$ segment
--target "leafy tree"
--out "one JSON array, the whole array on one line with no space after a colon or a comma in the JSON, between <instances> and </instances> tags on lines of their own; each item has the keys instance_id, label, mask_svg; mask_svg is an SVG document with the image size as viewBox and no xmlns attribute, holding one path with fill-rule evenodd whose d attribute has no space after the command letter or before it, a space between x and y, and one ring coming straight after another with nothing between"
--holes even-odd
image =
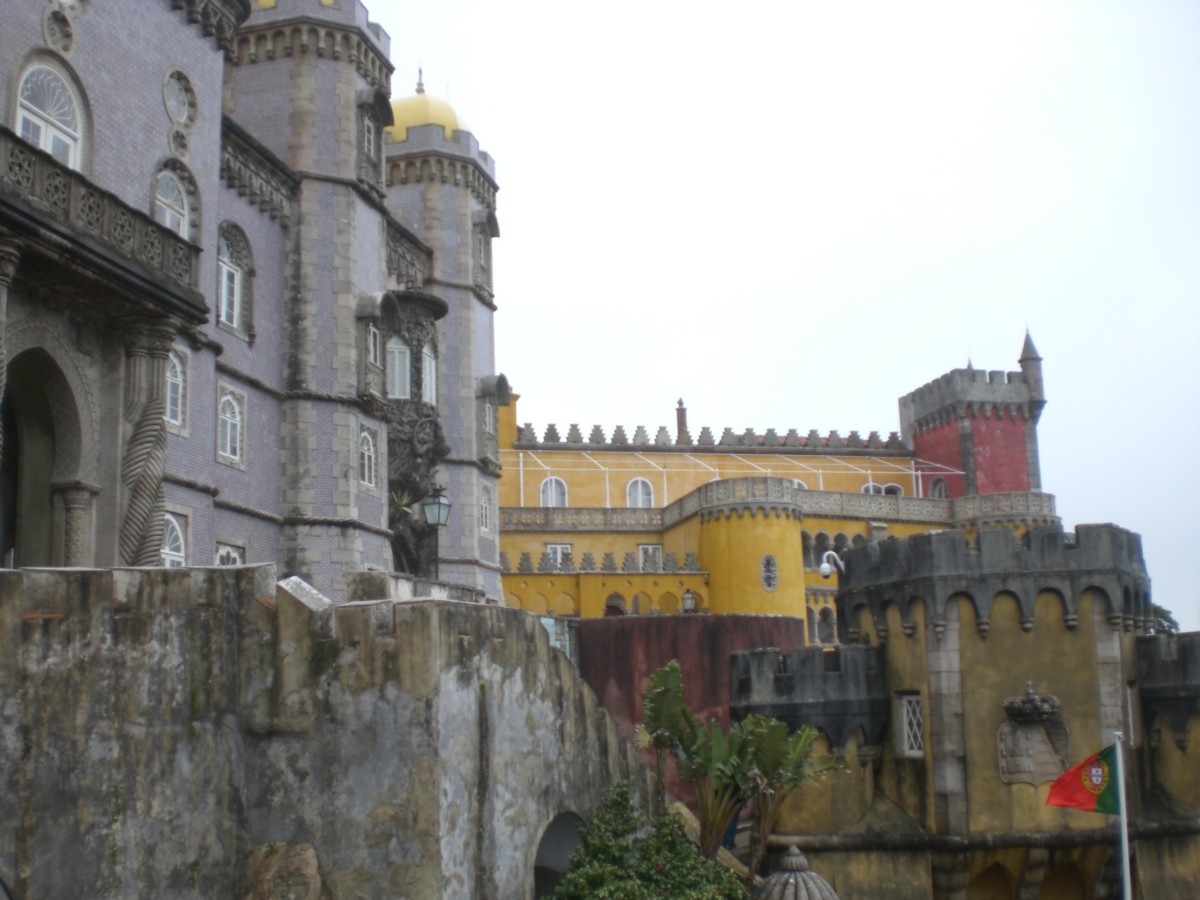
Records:
<instances>
[{"instance_id":1,"label":"leafy tree","mask_svg":"<svg viewBox=\"0 0 1200 900\"><path fill-rule=\"evenodd\" d=\"M692 716L683 703L681 668L677 660L673 660L651 675L649 685L643 700L643 721L635 728L635 741L639 747L654 749L656 765L656 791L659 807L663 805L665 797L664 772L665 752L673 747L679 734L683 733L688 724L687 719Z\"/></svg>"},{"instance_id":2,"label":"leafy tree","mask_svg":"<svg viewBox=\"0 0 1200 900\"><path fill-rule=\"evenodd\" d=\"M624 783L615 786L605 801L589 812L589 825L581 832L581 844L571 856L568 869L554 894L555 900L656 900L663 897L695 900L744 899L746 894L738 878L722 865L702 858L684 833L677 817L665 812L658 815L648 828L639 828L642 823L634 806L632 788Z\"/></svg>"}]
</instances>

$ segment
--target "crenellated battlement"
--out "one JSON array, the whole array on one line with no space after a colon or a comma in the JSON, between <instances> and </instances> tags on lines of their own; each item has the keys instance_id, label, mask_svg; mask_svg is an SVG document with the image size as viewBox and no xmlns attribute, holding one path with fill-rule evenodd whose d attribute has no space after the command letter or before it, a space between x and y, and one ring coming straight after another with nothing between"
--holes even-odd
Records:
<instances>
[{"instance_id":1,"label":"crenellated battlement","mask_svg":"<svg viewBox=\"0 0 1200 900\"><path fill-rule=\"evenodd\" d=\"M992 417L1018 415L1028 419L1035 418L1034 402L1038 401L1024 372L1018 371L989 371L968 368L953 370L902 397L899 402L902 427L907 435L912 430L919 431L955 420L965 415Z\"/></svg>"},{"instance_id":2,"label":"crenellated battlement","mask_svg":"<svg viewBox=\"0 0 1200 900\"><path fill-rule=\"evenodd\" d=\"M773 648L733 653L730 658L731 674L731 718L740 720L751 714L774 716L796 729L807 723L818 727L828 738L833 749L842 749L856 729L862 729L862 742L867 746L878 746L882 739L890 711L890 693L887 682L883 648L857 645L831 648L803 647L785 653Z\"/></svg>"},{"instance_id":3,"label":"crenellated battlement","mask_svg":"<svg viewBox=\"0 0 1200 900\"><path fill-rule=\"evenodd\" d=\"M945 627L947 603L955 596L965 597L974 606L979 633L987 635L992 603L1000 594L1017 600L1023 629L1032 629L1037 595L1048 592L1058 596L1067 628L1077 626L1081 596L1088 592L1098 594L1114 629L1147 631L1153 629L1148 577L1142 554L1140 535L1108 525L1080 525L1074 533L1053 529L1031 529L1020 538L1009 529L981 530L972 538L960 530L918 535L850 549L845 555L846 572L841 581L839 604L844 634L856 637L859 609L869 608L881 641L887 638L885 607L894 604L900 609L905 635L914 634L913 603L923 601L936 632L940 635Z\"/></svg>"},{"instance_id":4,"label":"crenellated battlement","mask_svg":"<svg viewBox=\"0 0 1200 900\"><path fill-rule=\"evenodd\" d=\"M892 432L884 439L878 431L872 431L864 438L857 430L843 436L836 430L823 435L813 429L802 435L794 428L781 435L775 428L759 433L749 427L740 433L726 426L718 440L709 426L703 427L694 441L684 425L674 438L666 426L659 426L651 439L649 430L641 424L632 429L632 437L624 426L618 425L608 435L600 425L593 425L585 440L580 425L572 423L563 438L557 424L551 423L544 429L542 438L531 423L518 428L515 449L554 449L592 451L630 448L642 452L726 453L732 451L740 453L764 453L827 454L832 451L842 454L908 455L908 451L898 432Z\"/></svg>"}]
</instances>

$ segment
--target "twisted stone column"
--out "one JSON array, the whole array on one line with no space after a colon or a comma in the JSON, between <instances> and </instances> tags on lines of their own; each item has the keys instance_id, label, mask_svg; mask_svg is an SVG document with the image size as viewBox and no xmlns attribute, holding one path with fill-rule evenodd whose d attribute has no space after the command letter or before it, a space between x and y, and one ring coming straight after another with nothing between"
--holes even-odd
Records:
<instances>
[{"instance_id":1,"label":"twisted stone column","mask_svg":"<svg viewBox=\"0 0 1200 900\"><path fill-rule=\"evenodd\" d=\"M132 328L128 333L126 385L124 419L132 428L124 452L121 475L126 501L121 524L119 545L122 565L155 566L160 559L165 501L163 486L167 440L164 418L166 361L174 336L173 331L160 325Z\"/></svg>"},{"instance_id":2,"label":"twisted stone column","mask_svg":"<svg viewBox=\"0 0 1200 900\"><path fill-rule=\"evenodd\" d=\"M20 246L14 241L0 237L0 402L2 402L6 388L7 372L6 341L6 328L8 289L14 279L20 256ZM3 434L0 430L0 455L3 451Z\"/></svg>"}]
</instances>

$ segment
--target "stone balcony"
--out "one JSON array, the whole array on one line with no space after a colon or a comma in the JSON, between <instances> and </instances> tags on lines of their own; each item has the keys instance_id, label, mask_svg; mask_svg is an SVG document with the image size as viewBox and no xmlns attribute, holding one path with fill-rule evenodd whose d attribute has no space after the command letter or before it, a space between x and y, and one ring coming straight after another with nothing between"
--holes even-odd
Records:
<instances>
[{"instance_id":1,"label":"stone balcony","mask_svg":"<svg viewBox=\"0 0 1200 900\"><path fill-rule=\"evenodd\" d=\"M209 318L206 303L197 288L200 248L181 237L40 150L23 141L13 131L0 126L0 234L15 238L24 248L22 267L29 279L58 286L63 294L89 298L92 305L107 315L156 313L176 316L197 325Z\"/></svg>"}]
</instances>

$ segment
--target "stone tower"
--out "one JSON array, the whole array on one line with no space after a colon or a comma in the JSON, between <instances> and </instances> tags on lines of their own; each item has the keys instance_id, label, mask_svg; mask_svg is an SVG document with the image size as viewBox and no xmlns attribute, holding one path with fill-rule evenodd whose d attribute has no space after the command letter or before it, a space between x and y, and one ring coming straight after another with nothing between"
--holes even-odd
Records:
<instances>
[{"instance_id":1,"label":"stone tower","mask_svg":"<svg viewBox=\"0 0 1200 900\"><path fill-rule=\"evenodd\" d=\"M442 578L472 586L494 599L503 597L499 569L497 500L499 468L496 407L509 404L509 391L506 377L495 373L491 242L499 233L495 210L496 185L494 161L480 149L477 139L463 127L450 105L425 93L419 76L415 95L392 103L393 122L384 145L388 211L430 251L430 267L422 288L445 299L450 312L438 322L438 407L449 453L439 466L437 478L445 486L452 505L451 520L440 536L439 563Z\"/></svg>"},{"instance_id":2,"label":"stone tower","mask_svg":"<svg viewBox=\"0 0 1200 900\"><path fill-rule=\"evenodd\" d=\"M902 436L918 458L959 470L963 474L924 478L921 495L953 498L968 495L1007 492L1035 492L1041 490L1037 427L1045 401L1040 356L1027 332L1020 357L1021 372L981 371L970 366L952 371L899 399Z\"/></svg>"},{"instance_id":3,"label":"stone tower","mask_svg":"<svg viewBox=\"0 0 1200 900\"><path fill-rule=\"evenodd\" d=\"M283 518L279 557L285 570L303 576L321 590L339 592L345 572L366 567L391 569L386 482L366 483L360 472L360 456L369 440L373 453L384 454L385 423L365 386L364 358L370 350L362 297L392 287L386 265L389 228L384 200L382 160L383 128L390 122L388 37L359 4L331 5L282 0L268 8L257 7L239 33L238 53L227 74L223 113L296 174L288 248L285 317L271 326L284 331L281 409Z\"/></svg>"}]
</instances>

